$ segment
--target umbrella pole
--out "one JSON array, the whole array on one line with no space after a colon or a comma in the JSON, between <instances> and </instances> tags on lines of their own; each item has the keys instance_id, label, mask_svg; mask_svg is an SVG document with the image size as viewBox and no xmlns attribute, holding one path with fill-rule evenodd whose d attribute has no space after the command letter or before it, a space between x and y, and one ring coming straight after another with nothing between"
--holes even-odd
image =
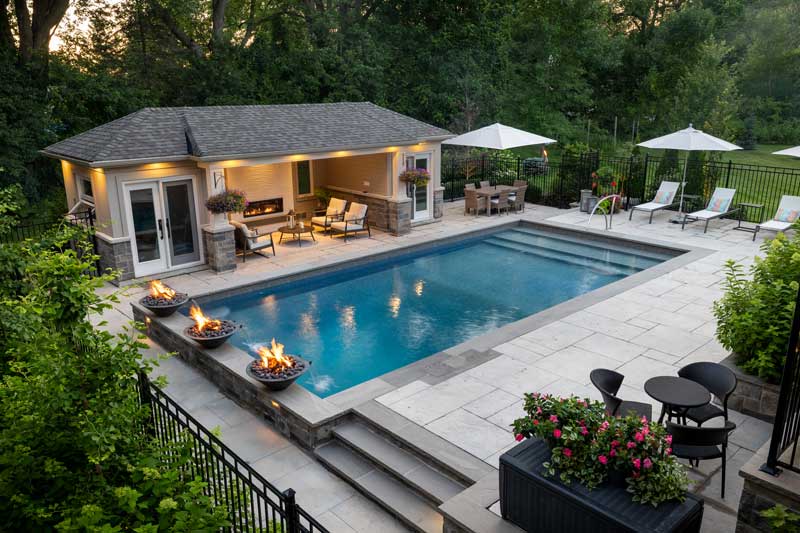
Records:
<instances>
[{"instance_id":1,"label":"umbrella pole","mask_svg":"<svg viewBox=\"0 0 800 533\"><path fill-rule=\"evenodd\" d=\"M677 216L673 217L670 221L674 223L681 223L682 216L683 212L682 211L684 203L684 193L686 181L687 170L688 164L689 152L687 150L684 164L683 175L682 180L680 185L681 191L681 195L679 205L679 211Z\"/></svg>"}]
</instances>

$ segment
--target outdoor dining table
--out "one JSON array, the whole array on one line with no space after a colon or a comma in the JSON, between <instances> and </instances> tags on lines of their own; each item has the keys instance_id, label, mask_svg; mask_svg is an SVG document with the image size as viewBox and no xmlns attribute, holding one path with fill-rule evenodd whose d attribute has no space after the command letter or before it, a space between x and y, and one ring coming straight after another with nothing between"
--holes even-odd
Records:
<instances>
[{"instance_id":1,"label":"outdoor dining table","mask_svg":"<svg viewBox=\"0 0 800 533\"><path fill-rule=\"evenodd\" d=\"M678 376L660 376L648 379L644 386L644 390L648 395L662 404L662 410L658 422L662 423L667 410L683 411L708 404L711 400L711 393L704 387L698 383Z\"/></svg>"},{"instance_id":2,"label":"outdoor dining table","mask_svg":"<svg viewBox=\"0 0 800 533\"><path fill-rule=\"evenodd\" d=\"M494 186L477 188L476 191L478 197L486 198L487 206L486 212L489 217L491 214L491 209L490 204L491 198L496 197L502 192L506 191L510 193L515 191L519 188L517 187L506 185L496 185Z\"/></svg>"}]
</instances>

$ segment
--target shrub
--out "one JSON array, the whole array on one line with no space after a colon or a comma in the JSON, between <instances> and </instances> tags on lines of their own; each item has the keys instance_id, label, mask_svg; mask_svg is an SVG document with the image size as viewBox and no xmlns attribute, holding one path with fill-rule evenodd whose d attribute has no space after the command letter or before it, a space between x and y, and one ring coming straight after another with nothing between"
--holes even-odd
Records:
<instances>
[{"instance_id":1,"label":"shrub","mask_svg":"<svg viewBox=\"0 0 800 533\"><path fill-rule=\"evenodd\" d=\"M206 202L206 206L209 211L216 214L227 213L231 212L235 213L244 211L248 204L245 193L238 190L228 190L209 197Z\"/></svg>"},{"instance_id":2,"label":"shrub","mask_svg":"<svg viewBox=\"0 0 800 533\"><path fill-rule=\"evenodd\" d=\"M561 398L535 393L525 395L524 407L528 416L516 420L513 425L518 440L535 436L544 440L551 451L551 460L543 465L548 476L558 475L564 484L576 480L591 490L607 479L610 472L616 472L624 476L634 501L655 506L664 501L683 499L689 483L683 468L671 454L671 438L660 425L651 426L647 420L634 417L618 418L607 416L603 404L575 397Z\"/></svg>"},{"instance_id":3,"label":"shrub","mask_svg":"<svg viewBox=\"0 0 800 533\"><path fill-rule=\"evenodd\" d=\"M770 508L763 510L759 514L767 520L772 532L777 533L797 533L800 529L800 515L788 509L784 505L778 504Z\"/></svg>"},{"instance_id":4,"label":"shrub","mask_svg":"<svg viewBox=\"0 0 800 533\"><path fill-rule=\"evenodd\" d=\"M777 382L781 377L800 278L800 237L796 234L791 240L782 233L778 233L775 238L764 242L761 246L764 258L757 257L750 270L751 278L745 276L743 266L733 261L726 262L725 295L714 304L714 313L717 319L717 338L724 347L735 353L742 369L771 382Z\"/></svg>"}]
</instances>

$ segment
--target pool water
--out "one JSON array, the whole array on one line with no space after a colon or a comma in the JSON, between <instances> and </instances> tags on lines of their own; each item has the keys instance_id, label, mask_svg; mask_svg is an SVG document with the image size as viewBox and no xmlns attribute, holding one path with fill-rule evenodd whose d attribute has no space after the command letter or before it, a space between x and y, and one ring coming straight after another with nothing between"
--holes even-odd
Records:
<instances>
[{"instance_id":1,"label":"pool water","mask_svg":"<svg viewBox=\"0 0 800 533\"><path fill-rule=\"evenodd\" d=\"M496 328L518 320L669 259L670 255L631 249L520 226L477 238L298 282L205 302L203 308L210 316L235 320L245 327L230 340L253 355L257 345L268 344L273 337L285 345L286 352L312 360L311 369L297 382L323 398L441 351Z\"/></svg>"}]
</instances>

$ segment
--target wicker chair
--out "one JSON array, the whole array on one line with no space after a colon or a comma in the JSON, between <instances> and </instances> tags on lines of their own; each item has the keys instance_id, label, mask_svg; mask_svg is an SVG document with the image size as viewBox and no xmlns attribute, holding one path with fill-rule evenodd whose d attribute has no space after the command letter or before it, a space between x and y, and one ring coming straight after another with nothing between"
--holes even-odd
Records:
<instances>
[{"instance_id":1,"label":"wicker chair","mask_svg":"<svg viewBox=\"0 0 800 533\"><path fill-rule=\"evenodd\" d=\"M486 198L478 197L476 190L474 189L465 189L465 216L473 210L476 216L481 209L485 210L487 209L486 202Z\"/></svg>"},{"instance_id":2,"label":"wicker chair","mask_svg":"<svg viewBox=\"0 0 800 533\"><path fill-rule=\"evenodd\" d=\"M486 180L484 180L479 182L480 186L480 188L489 188L490 186L490 181Z\"/></svg>"},{"instance_id":3,"label":"wicker chair","mask_svg":"<svg viewBox=\"0 0 800 533\"><path fill-rule=\"evenodd\" d=\"M475 184L473 183L466 183L465 186L465 190L475 190L476 188Z\"/></svg>"},{"instance_id":4,"label":"wicker chair","mask_svg":"<svg viewBox=\"0 0 800 533\"><path fill-rule=\"evenodd\" d=\"M513 186L518 187L523 187L523 186L527 187L528 185L527 181L525 180L514 180L513 185Z\"/></svg>"},{"instance_id":5,"label":"wicker chair","mask_svg":"<svg viewBox=\"0 0 800 533\"><path fill-rule=\"evenodd\" d=\"M490 204L490 209L496 209L500 214L504 209L508 215L510 205L509 200L509 191L503 191L499 193L498 198L492 198Z\"/></svg>"},{"instance_id":6,"label":"wicker chair","mask_svg":"<svg viewBox=\"0 0 800 533\"><path fill-rule=\"evenodd\" d=\"M525 207L525 198L527 189L527 185L522 185L524 186L517 187L517 190L509 195L509 199L512 209L517 212L524 211Z\"/></svg>"}]
</instances>

